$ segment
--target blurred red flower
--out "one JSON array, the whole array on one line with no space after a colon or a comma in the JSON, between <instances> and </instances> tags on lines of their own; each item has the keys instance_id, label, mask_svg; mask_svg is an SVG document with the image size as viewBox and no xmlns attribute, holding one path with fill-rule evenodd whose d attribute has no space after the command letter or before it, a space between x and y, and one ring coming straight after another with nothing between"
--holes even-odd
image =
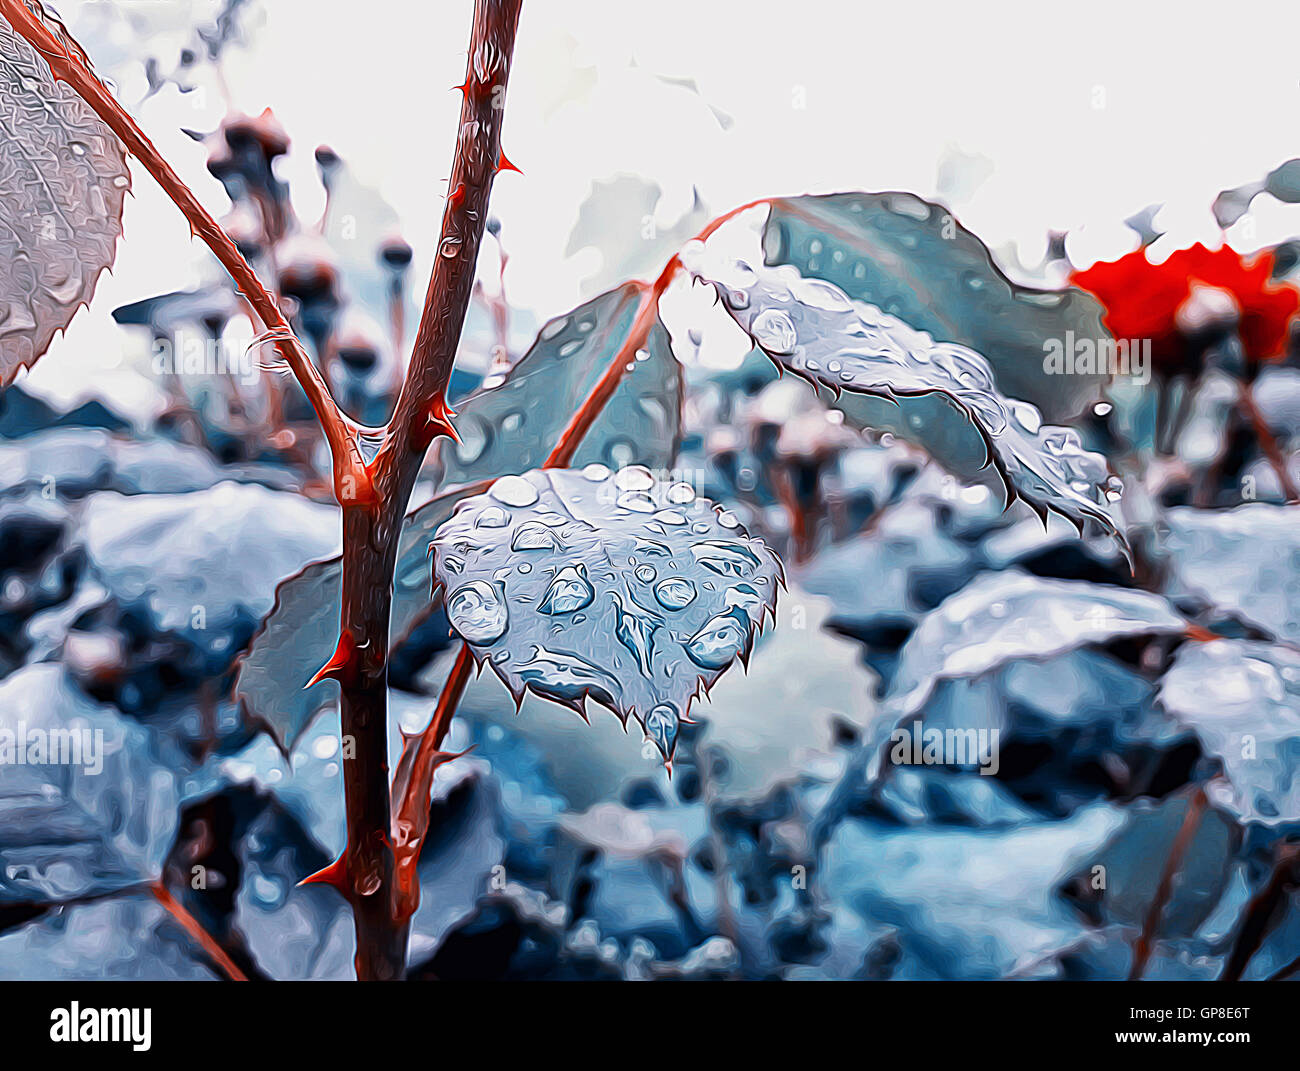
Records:
<instances>
[{"instance_id":1,"label":"blurred red flower","mask_svg":"<svg viewBox=\"0 0 1300 1071\"><path fill-rule=\"evenodd\" d=\"M1200 243L1174 253L1160 265L1151 263L1142 249L1111 262L1099 262L1085 270L1072 273L1070 282L1098 297L1105 309L1104 324L1116 339L1152 339L1152 363L1166 375L1185 370L1194 357L1177 317L1198 285L1231 293L1239 316L1238 332L1247 358L1253 364L1277 360L1284 356L1290 321L1300 307L1300 292L1292 285L1272 281L1273 253L1264 250L1248 260L1226 245L1212 251Z\"/></svg>"}]
</instances>

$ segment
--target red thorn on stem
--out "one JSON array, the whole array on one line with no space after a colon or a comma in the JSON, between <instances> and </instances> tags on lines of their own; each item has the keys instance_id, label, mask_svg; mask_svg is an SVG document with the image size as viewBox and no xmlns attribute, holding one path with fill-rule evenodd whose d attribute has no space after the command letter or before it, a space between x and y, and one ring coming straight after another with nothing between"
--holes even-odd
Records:
<instances>
[{"instance_id":1,"label":"red thorn on stem","mask_svg":"<svg viewBox=\"0 0 1300 1071\"><path fill-rule=\"evenodd\" d=\"M498 172L505 171L513 171L520 174L524 173L510 161L502 149L499 155L498 167L497 168Z\"/></svg>"},{"instance_id":2,"label":"red thorn on stem","mask_svg":"<svg viewBox=\"0 0 1300 1071\"><path fill-rule=\"evenodd\" d=\"M439 393L430 402L425 411L426 420L422 428L416 429L414 440L420 450L425 450L437 436L445 435L460 443L460 438L450 419L456 413L447 405L444 394Z\"/></svg>"},{"instance_id":3,"label":"red thorn on stem","mask_svg":"<svg viewBox=\"0 0 1300 1071\"><path fill-rule=\"evenodd\" d=\"M336 649L328 661L322 666L304 687L310 688L325 678L332 678L341 682L355 675L358 663L358 647L349 630L344 629L341 633Z\"/></svg>"},{"instance_id":4,"label":"red thorn on stem","mask_svg":"<svg viewBox=\"0 0 1300 1071\"><path fill-rule=\"evenodd\" d=\"M341 855L338 859L316 872L302 879L297 885L302 886L312 884L326 884L334 887L346 895L349 885L345 856Z\"/></svg>"},{"instance_id":5,"label":"red thorn on stem","mask_svg":"<svg viewBox=\"0 0 1300 1071\"><path fill-rule=\"evenodd\" d=\"M458 85L451 87L453 91L458 91L462 93L462 95L467 95L470 87L470 82L468 76L465 81Z\"/></svg>"},{"instance_id":6,"label":"red thorn on stem","mask_svg":"<svg viewBox=\"0 0 1300 1071\"><path fill-rule=\"evenodd\" d=\"M463 183L459 183L456 187L448 196L448 204L454 208L459 207L464 200L466 195L465 188Z\"/></svg>"}]
</instances>

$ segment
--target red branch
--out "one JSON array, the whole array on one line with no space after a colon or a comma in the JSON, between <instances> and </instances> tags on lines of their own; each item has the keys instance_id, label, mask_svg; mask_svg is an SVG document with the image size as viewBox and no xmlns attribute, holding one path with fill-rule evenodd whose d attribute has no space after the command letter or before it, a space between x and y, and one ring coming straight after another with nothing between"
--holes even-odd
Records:
<instances>
[{"instance_id":1,"label":"red branch","mask_svg":"<svg viewBox=\"0 0 1300 1071\"><path fill-rule=\"evenodd\" d=\"M344 504L368 500L368 481L353 425L340 411L321 376L280 311L279 306L235 245L86 63L82 55L52 33L21 0L0 0L0 12L19 35L26 39L47 63L55 79L69 84L121 140L131 154L137 157L190 222L191 232L203 240L226 269L268 330L267 340L273 342L303 388L326 434L334 459L336 497Z\"/></svg>"},{"instance_id":2,"label":"red branch","mask_svg":"<svg viewBox=\"0 0 1300 1071\"><path fill-rule=\"evenodd\" d=\"M345 511L341 631L352 657L334 671L341 677L340 708L342 734L353 746L353 758L343 764L348 841L343 857L329 869L330 877L352 904L357 934L357 977L384 980L400 978L405 969L411 898L402 890L414 882L414 863L423 834L407 821L402 803L393 814L387 758L387 702L389 633L394 569L405 510L427 448L439 435L454 435L444 399L474 281L476 259L486 221L493 179L500 168L502 111L521 0L476 0L456 149L434 265L407 374L380 448L367 470L375 490L376 508ZM425 811L436 755L411 780L425 786Z\"/></svg>"},{"instance_id":3,"label":"red branch","mask_svg":"<svg viewBox=\"0 0 1300 1071\"><path fill-rule=\"evenodd\" d=\"M413 913L419 902L419 887L414 875L415 861L427 827L429 802L434 770L448 758L441 748L473 668L473 658L468 645L462 644L439 698L433 717L424 731L406 739L393 789L395 835L399 870L408 882L404 910ZM670 259L652 285L640 284L641 299L629 332L602 375L568 423L543 465L547 469L569 465L587 432L615 392L658 319L659 301L681 267L676 255ZM696 238L702 241L711 236L721 225L742 212L768 201L762 200L740 206L710 222Z\"/></svg>"},{"instance_id":4,"label":"red branch","mask_svg":"<svg viewBox=\"0 0 1300 1071\"><path fill-rule=\"evenodd\" d=\"M1238 406L1239 410L1251 424L1259 446L1277 476L1283 495L1287 502L1295 502L1300 496L1288 470L1287 460L1265 418L1256 405L1251 384L1243 382L1240 387Z\"/></svg>"},{"instance_id":5,"label":"red branch","mask_svg":"<svg viewBox=\"0 0 1300 1071\"><path fill-rule=\"evenodd\" d=\"M1188 803L1186 811L1165 863L1158 886L1145 918L1136 946L1128 980L1137 981L1141 979L1152 952L1162 916L1172 893L1174 880L1196 833L1201 825L1208 802L1207 788L1203 785L1197 787Z\"/></svg>"},{"instance_id":6,"label":"red branch","mask_svg":"<svg viewBox=\"0 0 1300 1071\"><path fill-rule=\"evenodd\" d=\"M151 892L164 909L168 911L187 933L232 981L247 981L247 977L233 961L218 942L204 928L197 918L175 899L165 885L160 882L151 887Z\"/></svg>"}]
</instances>

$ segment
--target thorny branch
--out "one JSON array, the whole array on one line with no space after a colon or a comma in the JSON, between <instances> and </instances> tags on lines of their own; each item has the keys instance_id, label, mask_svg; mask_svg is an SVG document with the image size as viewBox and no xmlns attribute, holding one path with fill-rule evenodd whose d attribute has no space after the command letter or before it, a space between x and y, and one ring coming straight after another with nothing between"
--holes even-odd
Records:
<instances>
[{"instance_id":1,"label":"thorny branch","mask_svg":"<svg viewBox=\"0 0 1300 1071\"><path fill-rule=\"evenodd\" d=\"M359 446L359 427L345 416L334 401L323 378L292 331L279 306L233 242L90 68L83 55L59 40L21 0L0 0L0 12L18 34L27 40L45 60L55 78L70 85L122 141L129 152L139 160L187 218L192 232L205 242L235 282L267 329L264 340L273 343L300 383L323 428L334 459L335 493L339 500L367 498L369 483Z\"/></svg>"}]
</instances>

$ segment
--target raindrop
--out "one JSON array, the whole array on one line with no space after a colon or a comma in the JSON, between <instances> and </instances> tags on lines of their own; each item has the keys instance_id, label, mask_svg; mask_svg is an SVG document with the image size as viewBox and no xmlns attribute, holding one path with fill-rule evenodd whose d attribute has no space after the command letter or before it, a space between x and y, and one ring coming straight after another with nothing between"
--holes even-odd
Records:
<instances>
[{"instance_id":1,"label":"raindrop","mask_svg":"<svg viewBox=\"0 0 1300 1071\"><path fill-rule=\"evenodd\" d=\"M669 704L658 704L651 709L645 718L643 727L655 746L666 758L670 758L674 752L680 721L676 710Z\"/></svg>"},{"instance_id":2,"label":"raindrop","mask_svg":"<svg viewBox=\"0 0 1300 1071\"><path fill-rule=\"evenodd\" d=\"M680 526L686 524L686 518L680 511L672 509L665 509L654 514L654 519L662 524L676 526Z\"/></svg>"},{"instance_id":3,"label":"raindrop","mask_svg":"<svg viewBox=\"0 0 1300 1071\"><path fill-rule=\"evenodd\" d=\"M514 534L510 548L515 551L548 550L562 550L559 538L551 528L539 521L530 521L520 525Z\"/></svg>"},{"instance_id":4,"label":"raindrop","mask_svg":"<svg viewBox=\"0 0 1300 1071\"><path fill-rule=\"evenodd\" d=\"M796 296L801 303L827 312L849 312L853 308L849 299L838 287L825 281L816 279L804 279L798 287Z\"/></svg>"},{"instance_id":5,"label":"raindrop","mask_svg":"<svg viewBox=\"0 0 1300 1071\"><path fill-rule=\"evenodd\" d=\"M618 496L617 505L621 508L641 513L653 513L656 508L656 504L650 495L642 491L626 491Z\"/></svg>"},{"instance_id":6,"label":"raindrop","mask_svg":"<svg viewBox=\"0 0 1300 1071\"><path fill-rule=\"evenodd\" d=\"M666 609L675 611L680 610L691 604L697 596L697 590L695 584L688 579L681 577L670 577L660 582L654 590L656 600Z\"/></svg>"},{"instance_id":7,"label":"raindrop","mask_svg":"<svg viewBox=\"0 0 1300 1071\"><path fill-rule=\"evenodd\" d=\"M654 650L654 634L662 622L659 618L640 612L635 605L625 606L618 593L610 592L616 611L615 633L617 640L633 655L641 675L648 678L652 676L651 664Z\"/></svg>"},{"instance_id":8,"label":"raindrop","mask_svg":"<svg viewBox=\"0 0 1300 1071\"><path fill-rule=\"evenodd\" d=\"M488 446L488 435L480 421L472 416L457 422L457 431L461 441L456 444L456 457L464 464L470 464L478 460Z\"/></svg>"},{"instance_id":9,"label":"raindrop","mask_svg":"<svg viewBox=\"0 0 1300 1071\"><path fill-rule=\"evenodd\" d=\"M643 466L630 466L620 470L615 476L614 481L616 487L622 491L646 491L653 487L655 481L649 470Z\"/></svg>"},{"instance_id":10,"label":"raindrop","mask_svg":"<svg viewBox=\"0 0 1300 1071\"><path fill-rule=\"evenodd\" d=\"M539 497L537 489L527 480L517 475L509 475L498 478L490 489L489 495L508 506L521 507L530 506L537 502Z\"/></svg>"},{"instance_id":11,"label":"raindrop","mask_svg":"<svg viewBox=\"0 0 1300 1071\"><path fill-rule=\"evenodd\" d=\"M1013 415L1017 423L1027 432L1031 434L1037 434L1041 427L1041 415L1038 409L1029 403L1018 401L1012 401L1012 408Z\"/></svg>"},{"instance_id":12,"label":"raindrop","mask_svg":"<svg viewBox=\"0 0 1300 1071\"><path fill-rule=\"evenodd\" d=\"M569 324L569 317L563 316L555 319L546 324L540 331L539 336L543 341L549 341L553 339L563 332Z\"/></svg>"},{"instance_id":13,"label":"raindrop","mask_svg":"<svg viewBox=\"0 0 1300 1071\"><path fill-rule=\"evenodd\" d=\"M751 324L750 333L757 343L766 351L773 354L789 354L793 352L797 341L796 329L788 314L780 309L767 309L757 315Z\"/></svg>"},{"instance_id":14,"label":"raindrop","mask_svg":"<svg viewBox=\"0 0 1300 1071\"><path fill-rule=\"evenodd\" d=\"M729 609L737 606L744 610L751 621L758 622L766 605L763 599L751 585L742 584L727 589L724 593L724 605Z\"/></svg>"},{"instance_id":15,"label":"raindrop","mask_svg":"<svg viewBox=\"0 0 1300 1071\"><path fill-rule=\"evenodd\" d=\"M497 528L509 526L510 521L509 515L506 510L496 506L488 506L479 512L474 523L475 528Z\"/></svg>"},{"instance_id":16,"label":"raindrop","mask_svg":"<svg viewBox=\"0 0 1300 1071\"><path fill-rule=\"evenodd\" d=\"M594 590L587 579L585 566L580 563L576 566L566 566L558 572L551 582L538 607L539 612L551 615L572 613L589 605L594 600Z\"/></svg>"},{"instance_id":17,"label":"raindrop","mask_svg":"<svg viewBox=\"0 0 1300 1071\"><path fill-rule=\"evenodd\" d=\"M602 482L610 477L611 473L610 469L605 465L598 463L590 463L582 469L582 475L588 480L592 482Z\"/></svg>"},{"instance_id":18,"label":"raindrop","mask_svg":"<svg viewBox=\"0 0 1300 1071\"><path fill-rule=\"evenodd\" d=\"M754 553L741 543L716 540L702 542L691 547L691 552L698 564L720 575L741 577L746 575L761 564L759 559Z\"/></svg>"},{"instance_id":19,"label":"raindrop","mask_svg":"<svg viewBox=\"0 0 1300 1071\"><path fill-rule=\"evenodd\" d=\"M508 611L501 592L492 584L482 580L471 582L457 589L447 600L447 613L450 624L465 641L475 645L491 644L505 634L508 626Z\"/></svg>"},{"instance_id":20,"label":"raindrop","mask_svg":"<svg viewBox=\"0 0 1300 1071\"><path fill-rule=\"evenodd\" d=\"M650 583L656 579L657 573L653 566L647 565L641 565L635 571L636 578L644 583Z\"/></svg>"},{"instance_id":21,"label":"raindrop","mask_svg":"<svg viewBox=\"0 0 1300 1071\"><path fill-rule=\"evenodd\" d=\"M736 607L728 611L712 616L684 645L688 657L699 666L708 669L722 669L729 665L747 644L750 624L747 616Z\"/></svg>"}]
</instances>

